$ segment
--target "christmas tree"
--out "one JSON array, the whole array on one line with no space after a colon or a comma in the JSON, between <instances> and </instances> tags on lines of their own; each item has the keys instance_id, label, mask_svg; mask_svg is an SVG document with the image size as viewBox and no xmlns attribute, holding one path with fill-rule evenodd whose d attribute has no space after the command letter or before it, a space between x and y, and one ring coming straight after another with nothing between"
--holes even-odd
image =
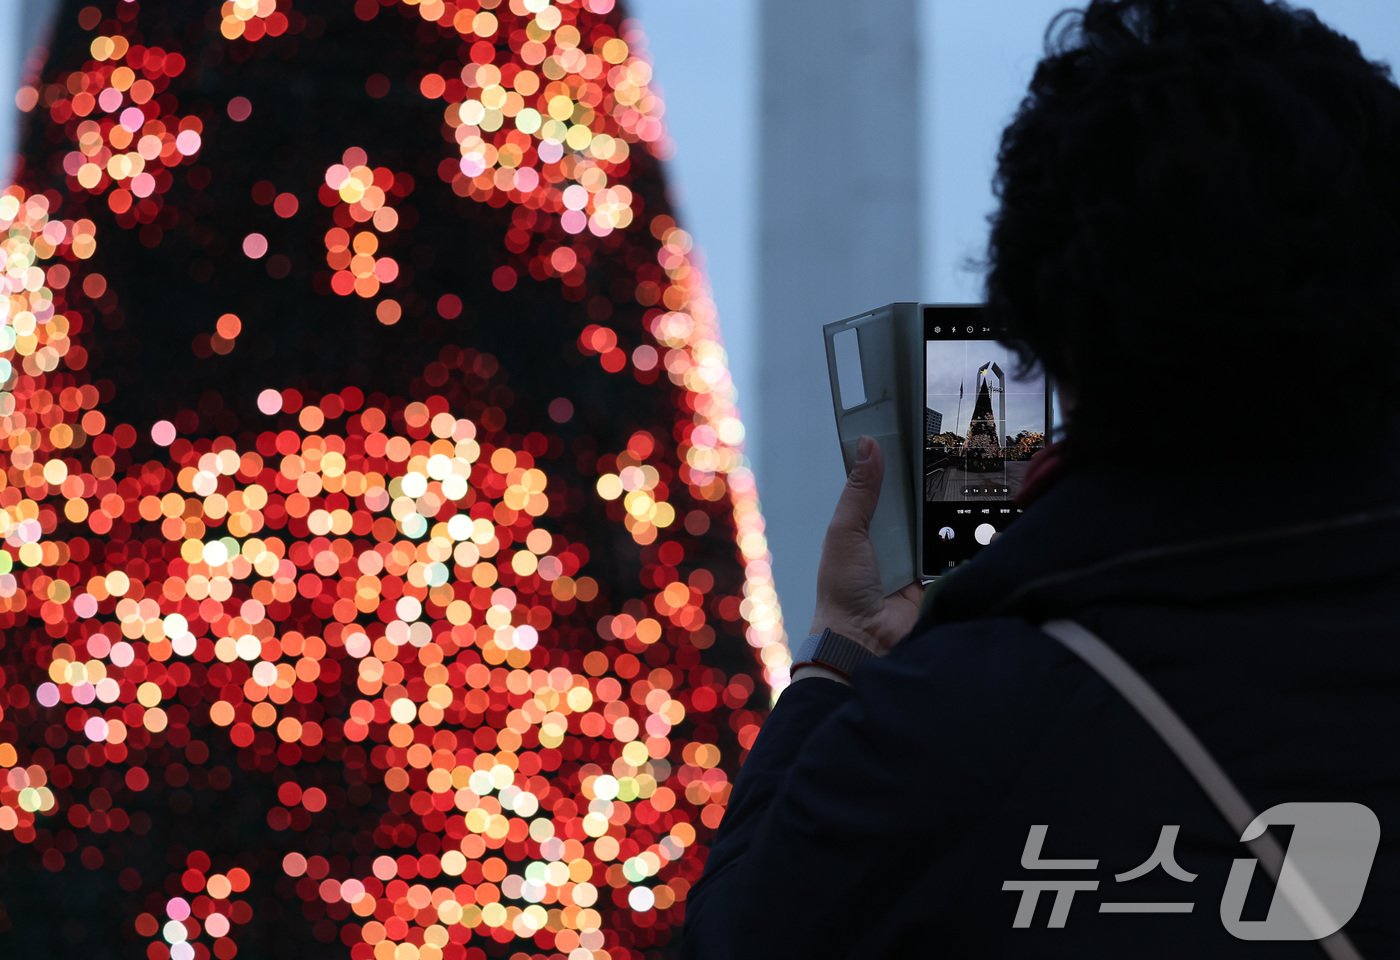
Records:
<instances>
[{"instance_id":1,"label":"christmas tree","mask_svg":"<svg viewBox=\"0 0 1400 960\"><path fill-rule=\"evenodd\" d=\"M966 449L968 470L977 471L1002 468L1002 452L996 419L993 410L989 386L986 378L982 377L967 436Z\"/></svg>"},{"instance_id":2,"label":"christmas tree","mask_svg":"<svg viewBox=\"0 0 1400 960\"><path fill-rule=\"evenodd\" d=\"M668 957L737 770L788 667L766 547L712 301L664 189L662 110L635 25L607 0L65 0L45 67L15 97L28 116L19 179L0 194L0 765L0 957L504 960Z\"/></svg>"}]
</instances>

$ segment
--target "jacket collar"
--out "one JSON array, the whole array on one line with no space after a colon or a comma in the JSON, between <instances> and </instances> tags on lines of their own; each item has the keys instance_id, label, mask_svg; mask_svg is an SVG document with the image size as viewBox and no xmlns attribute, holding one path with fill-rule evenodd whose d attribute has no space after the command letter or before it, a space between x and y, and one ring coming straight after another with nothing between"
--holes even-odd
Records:
<instances>
[{"instance_id":1,"label":"jacket collar","mask_svg":"<svg viewBox=\"0 0 1400 960\"><path fill-rule=\"evenodd\" d=\"M1338 462L1335 452L1284 470L1256 465L1176 475L1131 468L1069 468L991 545L938 583L919 626L991 616L1019 616L1034 620L1073 615L1083 605L1110 600L1180 605L1372 576L1400 565L1400 456L1377 457L1363 450L1352 467Z\"/></svg>"}]
</instances>

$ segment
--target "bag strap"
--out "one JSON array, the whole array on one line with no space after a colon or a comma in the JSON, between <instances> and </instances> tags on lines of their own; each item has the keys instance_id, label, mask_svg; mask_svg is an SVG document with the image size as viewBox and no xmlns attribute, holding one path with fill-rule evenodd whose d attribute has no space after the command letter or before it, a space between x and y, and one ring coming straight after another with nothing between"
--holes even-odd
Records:
<instances>
[{"instance_id":1,"label":"bag strap","mask_svg":"<svg viewBox=\"0 0 1400 960\"><path fill-rule=\"evenodd\" d=\"M1092 632L1076 622L1062 619L1041 624L1040 628L1089 665L1137 711L1166 744L1201 787L1239 837L1257 817L1252 806L1186 723L1136 670ZM1337 931L1316 941L1331 960L1361 960L1361 956L1304 878L1294 870L1289 871L1292 881L1278 882L1286 854L1273 835L1264 829L1257 837L1246 842L1295 913L1313 930Z\"/></svg>"}]
</instances>

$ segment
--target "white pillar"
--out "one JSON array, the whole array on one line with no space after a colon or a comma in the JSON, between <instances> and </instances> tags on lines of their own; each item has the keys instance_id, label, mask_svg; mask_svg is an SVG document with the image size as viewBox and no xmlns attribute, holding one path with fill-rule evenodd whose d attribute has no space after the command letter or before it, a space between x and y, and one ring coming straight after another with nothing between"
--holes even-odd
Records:
<instances>
[{"instance_id":1,"label":"white pillar","mask_svg":"<svg viewBox=\"0 0 1400 960\"><path fill-rule=\"evenodd\" d=\"M820 325L885 303L920 298L921 226L920 86L918 0L763 0L761 7L759 152L758 405L745 413L759 416L761 445L750 447L774 560L774 572L790 642L801 641L812 615L817 561L823 533L844 480L827 377Z\"/></svg>"}]
</instances>

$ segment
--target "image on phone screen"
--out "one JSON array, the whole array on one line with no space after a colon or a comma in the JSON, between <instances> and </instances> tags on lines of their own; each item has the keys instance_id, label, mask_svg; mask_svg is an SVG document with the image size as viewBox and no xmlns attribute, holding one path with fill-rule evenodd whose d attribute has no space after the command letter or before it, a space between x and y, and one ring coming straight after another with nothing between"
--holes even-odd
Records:
<instances>
[{"instance_id":1,"label":"image on phone screen","mask_svg":"<svg viewBox=\"0 0 1400 960\"><path fill-rule=\"evenodd\" d=\"M1022 512L1013 502L1024 484L1031 457L1045 446L1051 418L1050 396L1046 379L1039 370L1022 380L1015 377L1019 366L1015 353L997 342L999 331L988 326L979 307L924 308L925 353L922 494L923 499L922 550L924 577L941 575L993 541Z\"/></svg>"}]
</instances>

